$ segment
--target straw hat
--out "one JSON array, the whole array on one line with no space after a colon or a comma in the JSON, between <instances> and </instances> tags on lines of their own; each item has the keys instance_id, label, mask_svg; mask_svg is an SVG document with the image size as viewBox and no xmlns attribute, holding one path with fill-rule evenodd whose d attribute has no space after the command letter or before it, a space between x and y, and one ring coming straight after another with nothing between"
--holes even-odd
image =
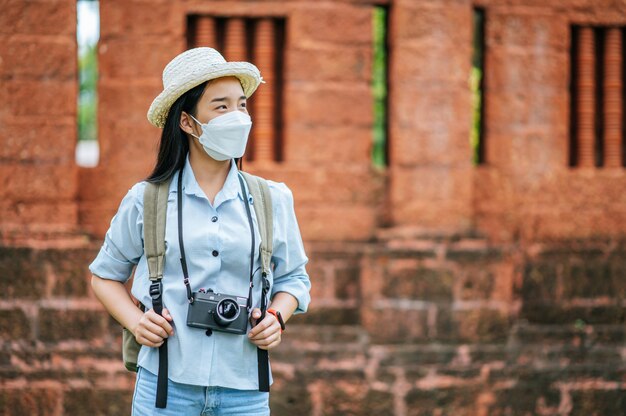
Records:
<instances>
[{"instance_id":1,"label":"straw hat","mask_svg":"<svg viewBox=\"0 0 626 416\"><path fill-rule=\"evenodd\" d=\"M239 79L246 97L250 97L263 80L257 67L247 62L227 62L219 52L209 47L201 47L188 50L175 57L165 68L163 72L163 81L164 89L153 101L146 115L150 123L159 128L164 127L169 110L172 104L187 91L206 81L222 77L233 76Z\"/></svg>"}]
</instances>

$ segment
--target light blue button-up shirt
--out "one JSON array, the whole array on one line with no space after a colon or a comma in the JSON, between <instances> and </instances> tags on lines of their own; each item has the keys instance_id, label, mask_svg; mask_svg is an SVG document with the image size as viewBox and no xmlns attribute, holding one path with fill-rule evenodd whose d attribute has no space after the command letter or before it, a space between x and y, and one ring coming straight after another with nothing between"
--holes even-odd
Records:
<instances>
[{"instance_id":1,"label":"light blue button-up shirt","mask_svg":"<svg viewBox=\"0 0 626 416\"><path fill-rule=\"evenodd\" d=\"M251 239L250 230L236 166L232 164L223 188L216 196L212 206L196 180L191 165L187 159L183 176L183 235L190 282L193 291L213 289L217 293L248 297ZM186 323L188 304L180 261L177 224L177 172L170 183L167 213L166 236L166 253L163 282L163 301L173 317L175 334L168 339L169 378L175 382L205 386L218 386L243 390L258 390L258 371L256 346L249 341L247 335L236 335L215 331L208 337L203 329L189 327ZM98 277L126 282L135 268L132 294L144 305L151 307L147 262L144 251L143 228L143 196L146 182L140 182L130 189L112 220L100 252L90 266L91 272ZM268 181L273 203L273 271L269 278L271 283L270 298L279 292L287 292L298 300L297 314L305 312L310 301L310 282L305 267L307 261L294 210L292 193L284 184ZM261 241L254 209L251 209L257 245L255 252L253 306L260 306L261 288L259 246ZM137 364L153 373L158 374L158 349L142 346Z\"/></svg>"}]
</instances>

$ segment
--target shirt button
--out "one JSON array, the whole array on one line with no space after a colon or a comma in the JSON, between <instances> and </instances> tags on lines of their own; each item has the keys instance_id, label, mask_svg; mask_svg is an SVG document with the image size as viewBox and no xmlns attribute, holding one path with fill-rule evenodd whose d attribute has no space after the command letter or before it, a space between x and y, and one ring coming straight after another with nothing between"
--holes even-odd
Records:
<instances>
[{"instance_id":1,"label":"shirt button","mask_svg":"<svg viewBox=\"0 0 626 416\"><path fill-rule=\"evenodd\" d=\"M218 221L218 217L217 216L213 216L211 219L211 221L215 223L216 222Z\"/></svg>"},{"instance_id":2,"label":"shirt button","mask_svg":"<svg viewBox=\"0 0 626 416\"><path fill-rule=\"evenodd\" d=\"M216 257L220 254L219 253L217 250L213 250L212 253L213 256Z\"/></svg>"}]
</instances>

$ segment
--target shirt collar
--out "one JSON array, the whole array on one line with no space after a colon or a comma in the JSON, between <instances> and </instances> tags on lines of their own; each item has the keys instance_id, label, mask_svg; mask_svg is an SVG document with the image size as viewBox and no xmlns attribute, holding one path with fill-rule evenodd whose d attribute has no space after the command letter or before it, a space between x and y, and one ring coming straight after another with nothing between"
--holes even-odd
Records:
<instances>
[{"instance_id":1,"label":"shirt collar","mask_svg":"<svg viewBox=\"0 0 626 416\"><path fill-rule=\"evenodd\" d=\"M214 206L216 207L222 203L237 197L237 196L243 200L241 189L238 177L238 169L234 160L231 160L231 165L226 179L222 189L218 193L214 201ZM199 197L206 198L206 195L199 185L196 179L191 165L189 161L189 154L187 156L183 172L183 192L188 195L194 195Z\"/></svg>"}]
</instances>

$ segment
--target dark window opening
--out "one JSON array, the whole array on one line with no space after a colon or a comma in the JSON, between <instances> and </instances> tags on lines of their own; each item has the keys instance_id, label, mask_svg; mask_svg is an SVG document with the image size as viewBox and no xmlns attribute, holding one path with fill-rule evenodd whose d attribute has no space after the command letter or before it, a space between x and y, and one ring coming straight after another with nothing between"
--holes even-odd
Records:
<instances>
[{"instance_id":1,"label":"dark window opening","mask_svg":"<svg viewBox=\"0 0 626 416\"><path fill-rule=\"evenodd\" d=\"M284 80L285 18L253 18L196 15L188 17L187 47L209 46L217 49L229 61L250 61L258 67L265 82L259 88L248 102L248 110L253 119L253 125L245 157L245 161L274 162L284 161L283 136L283 100Z\"/></svg>"},{"instance_id":2,"label":"dark window opening","mask_svg":"<svg viewBox=\"0 0 626 416\"><path fill-rule=\"evenodd\" d=\"M625 147L624 116L626 97L625 89L626 79L624 68L625 53L624 40L625 28L612 26L598 27L576 25L571 27L570 72L570 132L569 167L595 168L613 168L626 166Z\"/></svg>"}]
</instances>

